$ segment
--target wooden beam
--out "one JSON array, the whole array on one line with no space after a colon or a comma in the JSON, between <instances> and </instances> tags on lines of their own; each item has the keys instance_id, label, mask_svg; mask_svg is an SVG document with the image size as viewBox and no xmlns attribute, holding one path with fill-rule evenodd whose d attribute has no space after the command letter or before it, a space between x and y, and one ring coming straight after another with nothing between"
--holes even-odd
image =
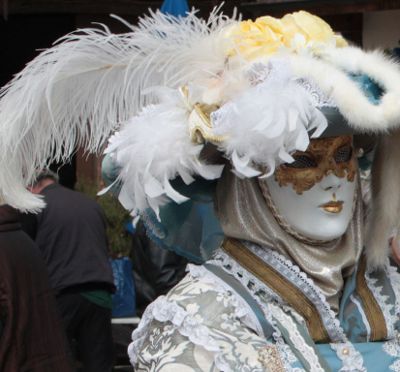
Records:
<instances>
[{"instance_id":1,"label":"wooden beam","mask_svg":"<svg viewBox=\"0 0 400 372\"><path fill-rule=\"evenodd\" d=\"M8 3L8 13L11 14L108 14L112 13L122 15L139 15L145 13L147 13L149 8L156 9L160 7L163 1L143 1L121 0L115 0L111 1L107 0L31 0L10 0Z\"/></svg>"},{"instance_id":2,"label":"wooden beam","mask_svg":"<svg viewBox=\"0 0 400 372\"><path fill-rule=\"evenodd\" d=\"M319 15L343 14L356 13L360 13L372 11L395 9L400 9L400 0L382 0L378 1L374 0L338 0L334 1L322 0L291 0L287 1L279 0L263 0L259 1L241 1L240 8L251 14L254 17L267 14L279 16L289 12L301 9L309 11Z\"/></svg>"},{"instance_id":3,"label":"wooden beam","mask_svg":"<svg viewBox=\"0 0 400 372\"><path fill-rule=\"evenodd\" d=\"M13 14L108 14L112 13L120 15L130 15L137 16L148 12L148 8L155 9L161 8L162 0L152 0L148 1L144 0L73 0L0 0L3 5L0 9L0 14L4 13ZM214 7L221 5L221 0L188 0L190 6L200 10L200 14L205 18ZM230 0L225 2L222 8L225 13L230 14L235 7L240 10L240 6L241 0Z\"/></svg>"},{"instance_id":4,"label":"wooden beam","mask_svg":"<svg viewBox=\"0 0 400 372\"><path fill-rule=\"evenodd\" d=\"M152 0L148 1L142 0L52 0L1 0L4 6L0 8L1 14L5 11L11 14L106 14L113 13L121 15L132 15L137 16L148 12L149 8L156 9L161 6L163 0ZM231 0L225 2L224 9L230 12L235 5L241 13L247 16L258 16L264 14L279 15L288 12L300 9L308 10L321 15L328 14L335 14L358 13L369 11L383 10L388 9L400 9L400 0L338 0L334 1L322 0L263 0L259 1L243 0ZM220 3L220 0L194 0L189 1L190 5L200 9L204 17L212 8Z\"/></svg>"},{"instance_id":5,"label":"wooden beam","mask_svg":"<svg viewBox=\"0 0 400 372\"><path fill-rule=\"evenodd\" d=\"M155 9L159 9L163 1L159 0L92 0L0 0L3 5L0 10L2 14L5 10L10 14L107 14L112 13L122 15L140 15L148 12L148 8ZM192 6L201 10L204 14L209 13L214 6L218 6L221 2L220 0L189 0L188 3ZM239 6L240 0L231 0L225 2L224 9L231 9L235 6Z\"/></svg>"}]
</instances>

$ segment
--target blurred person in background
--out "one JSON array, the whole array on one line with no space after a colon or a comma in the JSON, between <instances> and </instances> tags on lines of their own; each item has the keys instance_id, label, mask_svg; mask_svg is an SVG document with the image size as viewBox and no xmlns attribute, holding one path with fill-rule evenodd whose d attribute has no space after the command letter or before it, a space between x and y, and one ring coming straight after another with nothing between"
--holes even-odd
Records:
<instances>
[{"instance_id":1,"label":"blurred person in background","mask_svg":"<svg viewBox=\"0 0 400 372\"><path fill-rule=\"evenodd\" d=\"M50 287L49 280L45 265L36 245L22 230L17 211L0 201L0 371L5 372L27 371L36 372L72 372L72 365L67 352L67 345L53 292Z\"/></svg>"},{"instance_id":2,"label":"blurred person in background","mask_svg":"<svg viewBox=\"0 0 400 372\"><path fill-rule=\"evenodd\" d=\"M47 265L51 286L56 292L57 303L62 316L67 334L72 350L77 352L80 361L85 372L96 371L111 371L113 363L113 346L111 330L111 310L112 304L111 295L114 290L112 271L109 262L105 218L100 206L93 200L78 192L71 190L59 185L57 174L47 170L39 174L35 182L30 188L33 193L43 195L46 206L40 213L35 216L35 227L28 228L35 236L35 240Z\"/></svg>"},{"instance_id":3,"label":"blurred person in background","mask_svg":"<svg viewBox=\"0 0 400 372\"><path fill-rule=\"evenodd\" d=\"M161 248L151 236L143 220L139 220L135 225L131 220L124 226L131 237L132 241L130 253L132 264L136 298L136 312L138 316L142 315L146 307L159 296L165 294L185 276L185 271L188 261L185 257L181 256L170 250ZM120 186L117 181L118 174L120 170L110 156L104 156L102 163L102 178L106 186L110 187L110 191L116 196L120 190Z\"/></svg>"},{"instance_id":4,"label":"blurred person in background","mask_svg":"<svg viewBox=\"0 0 400 372\"><path fill-rule=\"evenodd\" d=\"M132 236L132 247L131 254L136 292L136 307L138 315L142 315L146 307L159 296L164 295L185 276L186 272L187 259L169 250L160 248L157 244L148 237L145 226L143 222L139 222L136 227L135 232Z\"/></svg>"}]
</instances>

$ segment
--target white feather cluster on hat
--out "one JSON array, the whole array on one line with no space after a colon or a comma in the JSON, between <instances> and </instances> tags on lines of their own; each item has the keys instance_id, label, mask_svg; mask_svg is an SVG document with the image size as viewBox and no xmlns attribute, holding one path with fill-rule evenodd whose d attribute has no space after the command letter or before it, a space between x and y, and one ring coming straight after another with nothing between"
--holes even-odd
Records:
<instances>
[{"instance_id":1,"label":"white feather cluster on hat","mask_svg":"<svg viewBox=\"0 0 400 372\"><path fill-rule=\"evenodd\" d=\"M364 52L358 48L350 47L320 19L305 12L298 12L278 20L268 17L241 22L220 14L215 10L207 21L199 19L193 11L184 18L175 18L158 12L144 18L126 34L114 35L106 28L80 30L64 37L28 64L25 69L0 91L0 198L20 210L38 210L44 203L25 189L34 178L37 171L44 168L53 161L69 159L79 145L92 152L99 150L113 132L107 150L121 168L120 177L122 187L119 197L124 206L136 214L150 207L157 213L161 205L171 199L178 203L187 199L172 188L170 181L178 176L189 185L196 176L214 180L220 176L223 167L203 163L199 157L205 141L213 142L224 155L231 160L235 171L240 177L269 176L281 162L290 162L292 151L307 149L310 130L316 137L325 129L327 122L319 109L325 105L335 106L354 129L360 132L387 133L398 128L400 123L400 72L398 66L381 54ZM387 234L400 219L400 198L397 194L398 177L385 176L385 180L379 183L371 227L370 264L379 266L383 261L379 248L386 245ZM384 90L379 104L371 103L356 82L349 77L349 73L366 74ZM379 157L394 171L400 155L395 157L385 156ZM392 137L390 146L397 146L397 137ZM391 151L387 145L382 152Z\"/></svg>"},{"instance_id":2,"label":"white feather cluster on hat","mask_svg":"<svg viewBox=\"0 0 400 372\"><path fill-rule=\"evenodd\" d=\"M272 174L277 164L293 161L290 152L307 149L309 142L308 130L317 129L313 135L317 136L327 127L326 117L313 105L311 94L295 81L287 68L274 69L274 64L270 62L270 66L264 66L269 72L262 83L250 87L212 113L208 137L225 139L217 141L219 150L231 159L235 172L242 177L251 177L264 174L254 168L255 164L268 170L267 175ZM178 176L187 184L193 182L195 176L207 179L216 179L220 177L223 167L204 163L199 160L203 144L192 143L188 124L191 108L185 106L185 100L178 90L168 90L158 87L160 104L149 106L136 116L124 124L120 131L110 138L106 153L112 154L114 162L121 167L119 179L123 182L119 198L124 207L136 214L142 212L151 207L158 216L159 207L167 202L168 198L178 203L188 200L172 188L169 182Z\"/></svg>"},{"instance_id":3,"label":"white feather cluster on hat","mask_svg":"<svg viewBox=\"0 0 400 372\"><path fill-rule=\"evenodd\" d=\"M120 203L127 209L137 214L151 207L158 216L159 206L165 204L168 198L178 203L188 200L172 188L169 182L178 176L188 184L194 181L194 175L209 179L216 179L220 177L222 170L222 166L204 164L198 159L203 145L194 145L191 141L187 124L188 118L187 110L178 91L174 90L165 90L161 103L148 106L137 116L128 121L119 132L113 135L105 152L112 154L113 159L121 168L119 178L122 182L122 186L119 196Z\"/></svg>"}]
</instances>

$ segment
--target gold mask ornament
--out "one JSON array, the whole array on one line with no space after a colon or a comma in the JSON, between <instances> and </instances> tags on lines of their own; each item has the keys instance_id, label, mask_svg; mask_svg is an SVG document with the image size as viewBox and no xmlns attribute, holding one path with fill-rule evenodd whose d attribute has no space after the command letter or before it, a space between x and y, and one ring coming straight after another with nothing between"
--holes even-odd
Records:
<instances>
[{"instance_id":1,"label":"gold mask ornament","mask_svg":"<svg viewBox=\"0 0 400 372\"><path fill-rule=\"evenodd\" d=\"M294 162L282 164L274 173L275 179L281 186L292 185L294 190L300 195L305 191L309 190L323 179L323 177L331 173L340 178L347 177L348 181L353 182L356 174L357 166L355 153L352 142L352 136L341 136L318 139L311 139L309 146L305 152L298 151L293 154Z\"/></svg>"}]
</instances>

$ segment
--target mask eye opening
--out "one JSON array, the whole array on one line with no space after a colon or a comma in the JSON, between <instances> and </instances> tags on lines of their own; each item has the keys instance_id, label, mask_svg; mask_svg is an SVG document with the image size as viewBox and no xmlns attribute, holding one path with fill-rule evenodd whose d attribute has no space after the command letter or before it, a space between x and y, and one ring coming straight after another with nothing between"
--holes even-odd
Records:
<instances>
[{"instance_id":1,"label":"mask eye opening","mask_svg":"<svg viewBox=\"0 0 400 372\"><path fill-rule=\"evenodd\" d=\"M318 166L318 165L315 159L311 156L307 154L297 154L293 155L294 161L291 163L286 163L285 166L289 168L302 169L310 168L314 168Z\"/></svg>"},{"instance_id":2,"label":"mask eye opening","mask_svg":"<svg viewBox=\"0 0 400 372\"><path fill-rule=\"evenodd\" d=\"M336 150L336 151L334 155L334 159L337 164L348 162L352 159L353 153L353 147L350 145L345 145L340 147Z\"/></svg>"}]
</instances>

